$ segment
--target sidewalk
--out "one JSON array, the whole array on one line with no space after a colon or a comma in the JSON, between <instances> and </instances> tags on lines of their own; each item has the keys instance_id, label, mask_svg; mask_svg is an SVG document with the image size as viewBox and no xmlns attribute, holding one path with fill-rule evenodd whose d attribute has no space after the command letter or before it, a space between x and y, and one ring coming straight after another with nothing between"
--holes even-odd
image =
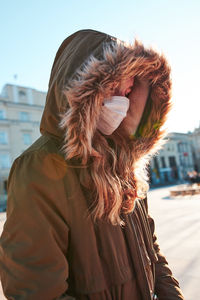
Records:
<instances>
[{"instance_id":1,"label":"sidewalk","mask_svg":"<svg viewBox=\"0 0 200 300\"><path fill-rule=\"evenodd\" d=\"M174 275L178 280L186 300L195 300L199 299L200 291L200 258L199 254L200 250L200 195L186 196L170 198L170 188L161 188L150 191L148 196L149 208L151 215L154 217L158 239L161 250L166 257L172 270Z\"/></svg>"}]
</instances>

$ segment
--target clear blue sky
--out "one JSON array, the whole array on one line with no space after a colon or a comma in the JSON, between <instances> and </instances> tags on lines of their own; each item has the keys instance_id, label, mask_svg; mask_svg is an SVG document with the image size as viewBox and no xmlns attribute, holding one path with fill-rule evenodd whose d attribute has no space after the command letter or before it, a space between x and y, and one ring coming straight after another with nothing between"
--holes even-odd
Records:
<instances>
[{"instance_id":1,"label":"clear blue sky","mask_svg":"<svg viewBox=\"0 0 200 300\"><path fill-rule=\"evenodd\" d=\"M110 34L123 40L131 42L136 36L147 46L152 45L166 54L172 67L173 97L174 106L167 124L170 131L186 132L199 126L200 118L200 95L199 91L200 81L200 0L103 0L99 1L89 0L12 0L0 0L0 38L1 42L0 51L0 89L7 83L29 86L40 90L47 91L49 77L52 64L58 47L67 36L80 29L87 28L96 29ZM14 80L14 74L19 76Z\"/></svg>"}]
</instances>

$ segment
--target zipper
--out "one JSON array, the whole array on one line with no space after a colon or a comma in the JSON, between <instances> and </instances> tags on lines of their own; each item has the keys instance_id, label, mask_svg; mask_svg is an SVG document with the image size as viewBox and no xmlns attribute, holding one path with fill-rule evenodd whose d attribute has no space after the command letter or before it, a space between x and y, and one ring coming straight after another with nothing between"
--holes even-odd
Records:
<instances>
[{"instance_id":1,"label":"zipper","mask_svg":"<svg viewBox=\"0 0 200 300\"><path fill-rule=\"evenodd\" d=\"M143 228L145 232L145 239L147 239L148 247L147 251L150 251L149 255L152 260L152 267L153 279L154 283L153 285L155 290L156 279L155 276L155 264L158 260L157 254L155 251L153 243L153 239L151 238L152 234L150 227L150 226L146 217L145 218L146 213L146 209L144 206L144 202L140 201L138 201L140 202L136 204L138 204L137 207L141 216L143 220L143 222L141 222Z\"/></svg>"},{"instance_id":2,"label":"zipper","mask_svg":"<svg viewBox=\"0 0 200 300\"><path fill-rule=\"evenodd\" d=\"M145 286L146 294L150 296L149 299L152 299L152 297L151 293L149 289L149 285L148 281L144 268L145 267L142 259L140 250L139 249L139 241L137 235L137 234L134 223L133 222L131 215L129 213L128 217L129 217L132 229L135 236L135 238L137 242L136 249L139 263L144 277L144 279L146 282Z\"/></svg>"},{"instance_id":3,"label":"zipper","mask_svg":"<svg viewBox=\"0 0 200 300\"><path fill-rule=\"evenodd\" d=\"M141 223L145 221L143 220L141 220L141 216L139 216L140 211L136 209L135 212L135 217L137 222L136 224L138 228L139 234L139 236L141 240L141 249L143 253L142 257L145 268L147 275L150 292L151 291L153 292L155 289L155 279L152 268L153 264L150 258L151 256L148 251L149 249L148 250L149 245L148 244L148 240L146 236L147 233L145 232L143 227ZM145 242L144 241L143 237L145 238ZM147 245L145 244L146 241ZM147 242L146 240L147 239Z\"/></svg>"},{"instance_id":4,"label":"zipper","mask_svg":"<svg viewBox=\"0 0 200 300\"><path fill-rule=\"evenodd\" d=\"M143 202L141 201L139 201L139 203L138 207L144 220L144 227L145 227L144 229L146 233L149 233L147 234L146 235L149 242L150 248L150 249L154 257L152 258L156 261L153 262L156 262L158 260L156 252L154 248L153 241L153 239L149 237L152 236L152 231L151 233L150 225L146 222L148 222L145 217L146 212L145 207L144 209ZM145 210L145 212L143 211Z\"/></svg>"}]
</instances>

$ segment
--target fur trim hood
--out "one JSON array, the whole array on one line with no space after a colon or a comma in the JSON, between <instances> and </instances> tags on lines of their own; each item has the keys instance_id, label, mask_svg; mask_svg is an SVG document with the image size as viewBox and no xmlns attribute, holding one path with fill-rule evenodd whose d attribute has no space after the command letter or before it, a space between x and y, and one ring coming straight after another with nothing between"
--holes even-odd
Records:
<instances>
[{"instance_id":1,"label":"fur trim hood","mask_svg":"<svg viewBox=\"0 0 200 300\"><path fill-rule=\"evenodd\" d=\"M42 134L49 133L63 141L63 150L67 159L78 158L85 164L90 156L98 156L98 152L93 146L92 141L96 131L96 127L102 104L103 99L112 95L115 88L125 79L134 77L139 78L148 79L151 87L150 94L138 129L131 141L134 145L135 156L136 160L144 156L152 156L161 146L166 132L161 129L166 120L166 117L171 105L170 100L171 83L170 78L170 68L164 56L151 49L147 49L140 43L136 41L133 45L127 45L113 37L103 33L92 30L82 30L73 34L63 41L56 55L52 68L44 113L42 117L40 129Z\"/></svg>"}]
</instances>

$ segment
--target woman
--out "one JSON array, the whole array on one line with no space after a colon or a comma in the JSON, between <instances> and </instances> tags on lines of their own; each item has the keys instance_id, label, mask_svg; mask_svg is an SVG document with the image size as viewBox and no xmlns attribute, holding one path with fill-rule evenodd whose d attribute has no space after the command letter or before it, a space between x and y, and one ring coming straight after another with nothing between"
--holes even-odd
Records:
<instances>
[{"instance_id":1,"label":"woman","mask_svg":"<svg viewBox=\"0 0 200 300\"><path fill-rule=\"evenodd\" d=\"M1 277L4 293L8 299L48 300L52 299L131 300L151 299L168 300L179 300L183 298L178 282L173 276L165 258L161 253L156 238L153 219L148 215L147 197L148 185L147 165L152 155L161 147L165 133L161 129L170 107L170 69L164 57L151 49L145 49L143 45L137 42L133 45L128 45L107 34L91 30L80 30L64 40L58 51L52 68L46 102L41 122L41 137L27 150L15 160L10 173L8 185L8 196L7 219L1 239Z\"/></svg>"}]
</instances>

